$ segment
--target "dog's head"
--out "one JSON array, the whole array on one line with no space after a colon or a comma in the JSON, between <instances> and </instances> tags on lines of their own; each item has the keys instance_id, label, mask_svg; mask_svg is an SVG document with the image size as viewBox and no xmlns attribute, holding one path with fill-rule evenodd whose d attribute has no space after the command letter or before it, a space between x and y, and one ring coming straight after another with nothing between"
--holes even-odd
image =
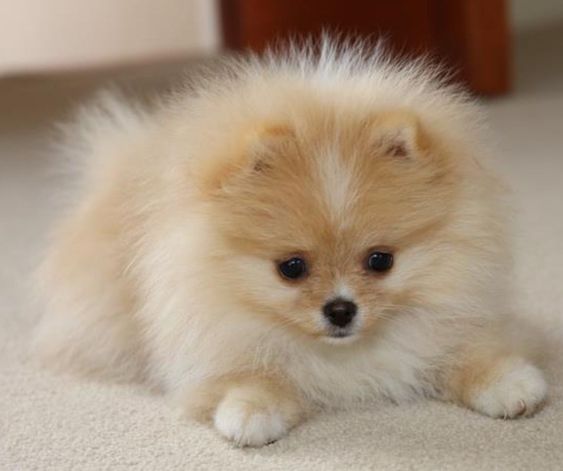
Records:
<instances>
[{"instance_id":1,"label":"dog's head","mask_svg":"<svg viewBox=\"0 0 563 471\"><path fill-rule=\"evenodd\" d=\"M453 209L457 206L460 172L455 159L439 139L431 135L417 115L406 110L389 110L368 114L318 108L297 115L305 118L263 123L240 132L240 141L223 149L222 158L208 161L198 176L205 197L209 202L210 219L222 242L216 282L229 286L234 296L251 311L312 337L338 343L368 335L399 311L447 294L448 278L456 276L451 249L447 247L453 232L443 230Z\"/></svg>"}]
</instances>

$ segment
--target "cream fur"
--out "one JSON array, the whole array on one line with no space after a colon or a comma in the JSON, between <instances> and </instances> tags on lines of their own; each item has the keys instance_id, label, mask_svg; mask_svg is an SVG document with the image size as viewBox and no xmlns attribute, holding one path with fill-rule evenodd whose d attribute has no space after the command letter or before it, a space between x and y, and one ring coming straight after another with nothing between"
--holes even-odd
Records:
<instances>
[{"instance_id":1,"label":"cream fur","mask_svg":"<svg viewBox=\"0 0 563 471\"><path fill-rule=\"evenodd\" d=\"M287 54L228 62L213 78L209 72L151 109L134 108L118 95L107 94L83 111L69 133L68 154L84 163L79 193L56 232L38 277L47 311L35 337L35 349L49 364L83 373L101 372L120 378L141 378L161 387L194 414L212 420L221 433L242 445L260 445L279 438L317 406L342 407L381 393L398 402L422 395L457 401L496 417L499 407L525 401L530 413L545 397L541 374L525 360L527 343L518 347L502 334L509 310L510 255L498 182L475 160L487 154L481 143L478 109L462 94L442 84L436 71L422 63L395 64L381 52L324 41L319 57L298 48ZM346 341L327 340L320 311L327 298L343 293L358 300L359 312L355 333ZM397 249L396 264L387 276L375 279L361 272L361 253L375 244ZM311 276L300 284L285 283L276 273L274 261L301 249L313 259ZM514 358L514 371L491 383L501 358ZM510 396L491 406L490 394Z\"/></svg>"}]
</instances>

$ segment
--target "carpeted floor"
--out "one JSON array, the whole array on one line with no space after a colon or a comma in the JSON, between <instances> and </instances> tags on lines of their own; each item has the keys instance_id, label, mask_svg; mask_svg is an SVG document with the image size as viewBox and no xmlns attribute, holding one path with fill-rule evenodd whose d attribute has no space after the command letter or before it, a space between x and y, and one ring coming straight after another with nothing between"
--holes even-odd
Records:
<instances>
[{"instance_id":1,"label":"carpeted floor","mask_svg":"<svg viewBox=\"0 0 563 471\"><path fill-rule=\"evenodd\" d=\"M0 80L0 470L177 469L212 470L265 469L270 470L409 469L434 470L462 469L535 470L563 470L563 374L560 355L554 355L548 372L551 385L549 404L535 417L512 422L485 418L454 406L426 401L400 407L384 401L376 402L371 408L350 413L323 414L296 429L289 437L262 449L235 449L207 428L180 421L162 398L135 387L87 382L39 371L25 361L26 339L37 317L28 306L29 296L25 281L56 210L50 197L62 182L51 176L45 149L53 121L61 117L72 103L88 94L104 77ZM555 350L563 341L563 63L556 46L551 57L545 50L553 41L536 37L526 39L517 60L519 79L515 95L487 103L491 126L499 150L496 165L513 189L517 211L516 225L518 303L523 313L547 332ZM149 89L154 88L155 79L163 75L161 70L155 76L129 77L127 82Z\"/></svg>"}]
</instances>

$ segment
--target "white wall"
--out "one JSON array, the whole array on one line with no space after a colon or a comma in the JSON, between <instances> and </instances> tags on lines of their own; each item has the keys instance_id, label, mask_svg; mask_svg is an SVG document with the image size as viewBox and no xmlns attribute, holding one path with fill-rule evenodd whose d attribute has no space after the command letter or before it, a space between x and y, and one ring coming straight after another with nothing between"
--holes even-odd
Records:
<instances>
[{"instance_id":1,"label":"white wall","mask_svg":"<svg viewBox=\"0 0 563 471\"><path fill-rule=\"evenodd\" d=\"M216 4L214 0L0 0L0 75L34 72L72 70L119 64L171 59L192 55L208 53L217 49L220 40Z\"/></svg>"},{"instance_id":2,"label":"white wall","mask_svg":"<svg viewBox=\"0 0 563 471\"><path fill-rule=\"evenodd\" d=\"M510 11L512 25L516 33L538 28L556 23L563 24L563 0L511 0L510 3L511 13Z\"/></svg>"},{"instance_id":3,"label":"white wall","mask_svg":"<svg viewBox=\"0 0 563 471\"><path fill-rule=\"evenodd\" d=\"M220 42L220 33L216 0L0 0L0 76L21 73L85 69L131 63L173 59L209 53L217 50ZM558 22L563 24L563 0L509 0L511 22L515 31L520 32Z\"/></svg>"}]
</instances>

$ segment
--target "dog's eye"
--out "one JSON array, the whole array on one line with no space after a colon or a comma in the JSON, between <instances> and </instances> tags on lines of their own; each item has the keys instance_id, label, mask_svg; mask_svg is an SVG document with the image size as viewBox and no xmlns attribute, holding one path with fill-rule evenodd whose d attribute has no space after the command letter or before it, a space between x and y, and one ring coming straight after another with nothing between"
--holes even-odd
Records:
<instances>
[{"instance_id":1,"label":"dog's eye","mask_svg":"<svg viewBox=\"0 0 563 471\"><path fill-rule=\"evenodd\" d=\"M368 269L372 271L380 273L390 270L393 265L393 255L390 253L375 251L368 256L366 264Z\"/></svg>"},{"instance_id":2,"label":"dog's eye","mask_svg":"<svg viewBox=\"0 0 563 471\"><path fill-rule=\"evenodd\" d=\"M304 259L297 257L293 257L289 259L278 264L278 269L280 273L283 277L288 279L295 280L301 278L306 275L307 271L306 263Z\"/></svg>"}]
</instances>

